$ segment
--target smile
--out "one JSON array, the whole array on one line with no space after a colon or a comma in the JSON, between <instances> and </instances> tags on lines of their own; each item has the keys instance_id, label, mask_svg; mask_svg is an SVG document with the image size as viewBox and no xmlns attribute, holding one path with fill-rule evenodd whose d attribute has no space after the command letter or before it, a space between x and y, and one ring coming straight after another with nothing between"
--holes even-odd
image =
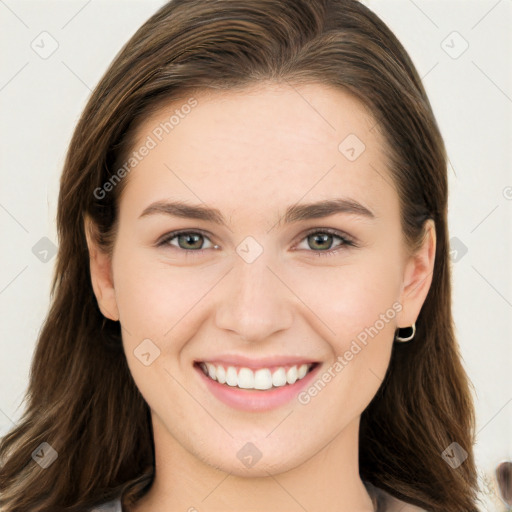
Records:
<instances>
[{"instance_id":1,"label":"smile","mask_svg":"<svg viewBox=\"0 0 512 512\"><path fill-rule=\"evenodd\" d=\"M216 382L241 389L266 390L294 384L305 377L316 365L316 363L305 363L298 365L281 366L272 368L260 368L255 370L245 367L238 367L219 364L215 364L208 362L200 362L199 366L205 375Z\"/></svg>"}]
</instances>

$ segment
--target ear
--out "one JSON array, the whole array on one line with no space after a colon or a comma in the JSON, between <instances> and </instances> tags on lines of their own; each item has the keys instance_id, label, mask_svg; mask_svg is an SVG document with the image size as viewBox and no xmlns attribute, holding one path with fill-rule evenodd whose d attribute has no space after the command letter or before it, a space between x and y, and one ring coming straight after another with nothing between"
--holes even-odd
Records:
<instances>
[{"instance_id":1,"label":"ear","mask_svg":"<svg viewBox=\"0 0 512 512\"><path fill-rule=\"evenodd\" d=\"M435 224L432 219L428 219L425 223L425 235L421 246L414 254L409 256L404 269L403 283L400 300L402 306L402 310L397 317L397 327L403 328L409 327L416 322L431 285L432 281L436 248L436 237Z\"/></svg>"},{"instance_id":2,"label":"ear","mask_svg":"<svg viewBox=\"0 0 512 512\"><path fill-rule=\"evenodd\" d=\"M104 316L114 321L119 321L119 313L116 300L113 279L112 266L111 257L100 248L96 241L96 237L97 229L90 217L86 216L84 222L84 226L89 254L91 279L92 285L98 304L100 310Z\"/></svg>"}]
</instances>

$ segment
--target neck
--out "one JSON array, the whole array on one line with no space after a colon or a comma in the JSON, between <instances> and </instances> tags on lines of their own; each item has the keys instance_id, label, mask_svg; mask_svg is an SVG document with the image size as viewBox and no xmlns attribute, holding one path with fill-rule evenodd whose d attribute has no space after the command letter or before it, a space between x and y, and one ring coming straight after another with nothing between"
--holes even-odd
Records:
<instances>
[{"instance_id":1,"label":"neck","mask_svg":"<svg viewBox=\"0 0 512 512\"><path fill-rule=\"evenodd\" d=\"M321 510L325 512L375 512L372 500L359 476L358 459L359 416L325 446L319 448L315 454L292 469L285 471L266 472L268 476L250 477L239 476L212 466L184 449L166 429L157 417L153 414L153 430L155 446L155 477L149 492L125 512L159 512L165 510L181 510L191 512L252 512L261 511L272 512L295 511L300 512Z\"/></svg>"}]
</instances>

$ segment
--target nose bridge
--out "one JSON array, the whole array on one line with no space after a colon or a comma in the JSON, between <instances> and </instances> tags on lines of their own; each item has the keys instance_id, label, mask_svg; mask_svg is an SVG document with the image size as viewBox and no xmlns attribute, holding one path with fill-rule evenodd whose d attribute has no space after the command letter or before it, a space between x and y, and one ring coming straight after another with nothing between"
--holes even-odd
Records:
<instances>
[{"instance_id":1,"label":"nose bridge","mask_svg":"<svg viewBox=\"0 0 512 512\"><path fill-rule=\"evenodd\" d=\"M270 252L263 251L254 258L254 246L246 252L247 247L241 244L237 249L238 254L235 258L233 270L229 273L220 292L216 314L216 324L218 328L232 331L248 341L257 341L270 336L274 332L285 329L290 326L292 317L290 298L290 292L270 268L274 268ZM252 257L246 257L252 252Z\"/></svg>"}]
</instances>

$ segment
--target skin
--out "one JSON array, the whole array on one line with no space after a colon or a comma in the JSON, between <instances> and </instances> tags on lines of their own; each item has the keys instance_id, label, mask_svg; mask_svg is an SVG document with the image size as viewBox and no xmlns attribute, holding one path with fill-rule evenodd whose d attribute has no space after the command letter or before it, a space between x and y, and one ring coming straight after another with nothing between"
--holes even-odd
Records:
<instances>
[{"instance_id":1,"label":"skin","mask_svg":"<svg viewBox=\"0 0 512 512\"><path fill-rule=\"evenodd\" d=\"M243 90L195 94L198 104L130 173L120 204L120 222L112 259L103 253L88 236L93 288L103 315L122 324L125 354L135 382L151 410L156 454L156 477L151 490L129 512L186 511L326 511L349 512L374 510L359 475L358 450L360 416L376 393L388 368L396 328L410 326L415 322L430 287L435 253L435 229L430 220L423 247L415 254L408 253L400 227L399 199L385 162L383 139L366 109L344 91L317 84L293 87L268 83ZM307 357L322 364L321 376L350 346L359 333L376 322L396 302L403 307L306 406L294 400L271 411L258 412L234 410L212 396L193 368L193 360L208 360L220 352L260 357L276 354ZM374 219L343 213L281 226L276 224L290 205L344 196L356 200L376 214ZM179 218L161 214L138 218L147 205L162 199L177 199L218 208L228 221L228 228L207 221ZM185 102L179 101L162 108L139 127L136 150L153 130ZM175 238L166 247L155 246L164 235L178 229L201 230L211 234L193 244ZM307 236L310 228L332 228L353 237L359 247L344 246L335 235L326 242ZM350 161L337 148L348 134L355 134L367 147L355 161ZM147 337L162 351L149 367L142 364L133 351ZM249 264L235 250L250 235L263 247L263 254ZM263 456L252 468L243 466L236 454L247 442L255 444ZM203 253L185 255L196 247L206 249ZM328 258L317 254L335 250Z\"/></svg>"}]
</instances>

